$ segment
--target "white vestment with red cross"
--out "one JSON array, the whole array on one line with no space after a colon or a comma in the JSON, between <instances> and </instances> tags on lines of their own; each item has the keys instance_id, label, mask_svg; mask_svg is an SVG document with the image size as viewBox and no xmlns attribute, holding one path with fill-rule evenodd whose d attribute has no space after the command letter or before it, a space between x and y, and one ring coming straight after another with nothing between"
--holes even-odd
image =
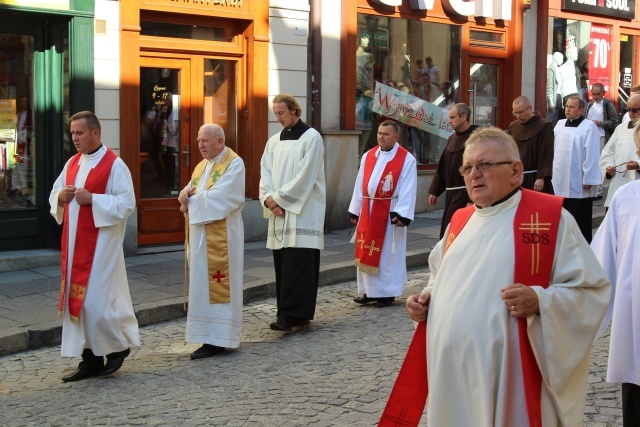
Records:
<instances>
[{"instance_id":1,"label":"white vestment with red cross","mask_svg":"<svg viewBox=\"0 0 640 427\"><path fill-rule=\"evenodd\" d=\"M189 200L189 287L188 310L186 330L186 342L198 344L209 344L227 348L236 348L240 345L242 326L243 284L244 231L241 213L245 199L245 169L242 159L238 157L232 160L226 170L209 189L205 188L215 164L224 155L223 151L219 156L211 160L206 166L202 177L199 181L196 193ZM225 217L228 246L229 271L213 271L212 278L220 281L228 275L230 287L230 302L211 304L209 293L209 278L207 254L207 243L205 224L224 219Z\"/></svg>"}]
</instances>

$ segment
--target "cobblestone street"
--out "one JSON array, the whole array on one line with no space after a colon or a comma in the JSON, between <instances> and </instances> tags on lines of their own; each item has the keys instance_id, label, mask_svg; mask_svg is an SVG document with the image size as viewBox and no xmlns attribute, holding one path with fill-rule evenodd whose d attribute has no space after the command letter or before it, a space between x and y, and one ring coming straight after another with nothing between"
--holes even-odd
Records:
<instances>
[{"instance_id":1,"label":"cobblestone street","mask_svg":"<svg viewBox=\"0 0 640 427\"><path fill-rule=\"evenodd\" d=\"M245 305L243 341L239 349L214 358L191 361L188 356L197 346L184 343L185 319L158 324L141 329L142 347L134 349L121 370L112 377L65 384L59 378L75 369L80 359L60 358L59 347L39 349L0 358L0 426L48 426L145 425L158 426L205 425L228 426L371 426L377 423L412 335L413 327L401 301L387 308L361 307L351 302L357 287L352 283L320 288L316 318L308 328L285 336L269 330L268 325L275 317L275 299ZM621 425L619 385L604 382L608 341L606 337L594 346L585 425L596 427ZM422 269L411 273L406 295L423 289L429 271Z\"/></svg>"}]
</instances>

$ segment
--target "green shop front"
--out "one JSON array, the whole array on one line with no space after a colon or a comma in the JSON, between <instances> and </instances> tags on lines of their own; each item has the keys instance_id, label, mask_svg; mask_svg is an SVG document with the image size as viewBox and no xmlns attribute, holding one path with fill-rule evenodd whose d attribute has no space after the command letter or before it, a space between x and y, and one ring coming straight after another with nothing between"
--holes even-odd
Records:
<instances>
[{"instance_id":1,"label":"green shop front","mask_svg":"<svg viewBox=\"0 0 640 427\"><path fill-rule=\"evenodd\" d=\"M61 229L50 216L48 198L52 185L65 163L75 152L68 131L68 117L75 112L94 109L93 38L94 34L94 0L0 0L0 252L58 247Z\"/></svg>"}]
</instances>

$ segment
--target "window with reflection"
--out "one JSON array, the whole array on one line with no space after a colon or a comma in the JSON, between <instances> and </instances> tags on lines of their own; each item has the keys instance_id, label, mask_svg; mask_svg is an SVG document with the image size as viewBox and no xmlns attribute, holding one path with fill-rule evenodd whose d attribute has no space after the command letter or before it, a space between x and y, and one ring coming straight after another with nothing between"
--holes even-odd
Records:
<instances>
[{"instance_id":1,"label":"window with reflection","mask_svg":"<svg viewBox=\"0 0 640 427\"><path fill-rule=\"evenodd\" d=\"M560 119L565 118L564 111L564 106L568 98L573 95L578 95L587 103L591 101L591 88L594 83L602 83L605 89L604 97L610 99L611 95L610 90L612 70L611 61L612 27L595 23L556 18L550 18L550 26L553 30L550 35L551 39L548 45L546 83L547 119L554 124Z\"/></svg>"},{"instance_id":2,"label":"window with reflection","mask_svg":"<svg viewBox=\"0 0 640 427\"><path fill-rule=\"evenodd\" d=\"M236 61L217 59L211 59L205 58L204 63L204 103L203 107L204 119L204 123L215 123L222 127L225 134L226 145L237 152L237 122L236 87L235 79L236 71Z\"/></svg>"},{"instance_id":3,"label":"window with reflection","mask_svg":"<svg viewBox=\"0 0 640 427\"><path fill-rule=\"evenodd\" d=\"M452 131L448 124L448 110L459 101L461 55L460 38L460 27L456 26L396 18L390 18L358 13L358 31L356 57L356 129L361 130L359 149L361 154L377 144L377 128L387 117L397 121L401 129L399 143L416 157L419 164L436 165Z\"/></svg>"},{"instance_id":4,"label":"window with reflection","mask_svg":"<svg viewBox=\"0 0 640 427\"><path fill-rule=\"evenodd\" d=\"M140 192L141 198L161 198L176 197L179 191L180 164L179 160L180 134L180 114L181 102L179 81L181 70L165 68L140 67L140 87L141 101L140 120L141 130L140 153Z\"/></svg>"},{"instance_id":5,"label":"window with reflection","mask_svg":"<svg viewBox=\"0 0 640 427\"><path fill-rule=\"evenodd\" d=\"M634 46L636 41L636 37L631 35L621 34L620 39L620 55L618 93L620 101L620 114L627 119L629 118L627 111L627 102L633 89L634 94L636 94L640 91L638 87L634 87L632 77L637 74L634 71Z\"/></svg>"},{"instance_id":6,"label":"window with reflection","mask_svg":"<svg viewBox=\"0 0 640 427\"><path fill-rule=\"evenodd\" d=\"M0 209L17 209L33 207L36 203L34 166L35 162L34 95L34 40L32 36L20 35L0 34Z\"/></svg>"}]
</instances>

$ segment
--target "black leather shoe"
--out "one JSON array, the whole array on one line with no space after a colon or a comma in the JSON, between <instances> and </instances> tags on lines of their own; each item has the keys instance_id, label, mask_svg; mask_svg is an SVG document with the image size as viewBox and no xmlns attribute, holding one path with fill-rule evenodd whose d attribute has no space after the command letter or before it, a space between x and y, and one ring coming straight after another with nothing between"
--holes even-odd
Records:
<instances>
[{"instance_id":1,"label":"black leather shoe","mask_svg":"<svg viewBox=\"0 0 640 427\"><path fill-rule=\"evenodd\" d=\"M377 298L377 300L374 306L379 308L382 307L386 307L391 305L394 303L395 299L394 297L386 297L384 298Z\"/></svg>"},{"instance_id":2,"label":"black leather shoe","mask_svg":"<svg viewBox=\"0 0 640 427\"><path fill-rule=\"evenodd\" d=\"M194 360L211 357L224 353L225 348L209 344L205 344L192 353L190 355L190 359Z\"/></svg>"},{"instance_id":3,"label":"black leather shoe","mask_svg":"<svg viewBox=\"0 0 640 427\"><path fill-rule=\"evenodd\" d=\"M74 382L97 376L104 369L104 358L101 356L95 356L90 348L84 348L82 355L82 360L75 372L62 378L62 382Z\"/></svg>"},{"instance_id":4,"label":"black leather shoe","mask_svg":"<svg viewBox=\"0 0 640 427\"><path fill-rule=\"evenodd\" d=\"M289 322L292 327L299 327L306 326L310 324L310 320L306 319L305 320L301 320Z\"/></svg>"},{"instance_id":5,"label":"black leather shoe","mask_svg":"<svg viewBox=\"0 0 640 427\"><path fill-rule=\"evenodd\" d=\"M114 373L120 369L125 359L130 353L130 348L120 352L112 353L106 356L107 358L107 362L104 369L99 373L99 376L105 376L110 375Z\"/></svg>"},{"instance_id":6,"label":"black leather shoe","mask_svg":"<svg viewBox=\"0 0 640 427\"><path fill-rule=\"evenodd\" d=\"M74 382L97 376L100 374L101 369L84 369L79 367L75 372L62 378L62 381L66 383L69 382Z\"/></svg>"},{"instance_id":7,"label":"black leather shoe","mask_svg":"<svg viewBox=\"0 0 640 427\"><path fill-rule=\"evenodd\" d=\"M290 332L292 331L292 324L284 318L282 317L278 317L276 321L270 324L270 329L275 330L273 331Z\"/></svg>"},{"instance_id":8,"label":"black leather shoe","mask_svg":"<svg viewBox=\"0 0 640 427\"><path fill-rule=\"evenodd\" d=\"M353 301L358 304L365 305L376 301L378 300L374 298L370 298L365 294L362 295L362 296L354 298Z\"/></svg>"}]
</instances>

